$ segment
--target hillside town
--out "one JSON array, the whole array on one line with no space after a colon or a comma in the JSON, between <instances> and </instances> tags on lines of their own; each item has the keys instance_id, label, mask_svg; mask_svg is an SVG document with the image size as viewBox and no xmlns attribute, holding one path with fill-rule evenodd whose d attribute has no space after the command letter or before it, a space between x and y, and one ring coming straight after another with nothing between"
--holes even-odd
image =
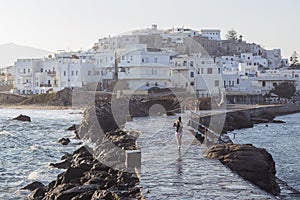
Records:
<instances>
[{"instance_id":1,"label":"hillside town","mask_svg":"<svg viewBox=\"0 0 300 200\"><path fill-rule=\"evenodd\" d=\"M10 84L14 94L33 95L62 90L64 88L81 88L85 90L113 91L117 89L121 91L131 90L135 91L139 90L144 91L153 88L172 88L196 94L198 96L218 96L226 92L227 100L231 103L260 103L266 96L277 99L278 95L271 92L274 87L283 83L287 82L295 86L296 91L300 91L300 70L296 68L291 68L290 59L283 58L280 49L265 49L260 44L246 42L243 37L233 30L229 31L226 39L221 39L221 30L215 29L204 29L200 31L182 27L165 30L159 30L156 24L151 27L116 36L101 38L87 51L59 51L54 55L37 59L19 59L15 61L14 66L2 70L0 82L2 88Z\"/></svg>"}]
</instances>

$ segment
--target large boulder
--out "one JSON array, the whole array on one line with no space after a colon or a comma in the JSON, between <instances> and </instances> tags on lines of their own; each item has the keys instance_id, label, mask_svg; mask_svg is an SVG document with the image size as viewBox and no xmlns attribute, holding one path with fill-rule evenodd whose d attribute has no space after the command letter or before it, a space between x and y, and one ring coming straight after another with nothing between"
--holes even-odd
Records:
<instances>
[{"instance_id":1,"label":"large boulder","mask_svg":"<svg viewBox=\"0 0 300 200\"><path fill-rule=\"evenodd\" d=\"M219 159L223 164L227 166L234 171L235 171L243 177L266 191L272 194L277 195L280 193L280 189L278 185L275 180L275 174L276 172L275 167L275 163L271 155L265 149L261 148L257 148L249 144L245 145L237 144L220 144L211 146L205 153L205 156L209 158Z\"/></svg>"},{"instance_id":2,"label":"large boulder","mask_svg":"<svg viewBox=\"0 0 300 200\"><path fill-rule=\"evenodd\" d=\"M59 143L63 145L68 145L70 143L70 139L68 138L62 138L58 140L58 144Z\"/></svg>"},{"instance_id":3,"label":"large boulder","mask_svg":"<svg viewBox=\"0 0 300 200\"><path fill-rule=\"evenodd\" d=\"M15 118L13 118L13 120L24 121L31 122L31 118L29 116L20 114L20 115Z\"/></svg>"},{"instance_id":4,"label":"large boulder","mask_svg":"<svg viewBox=\"0 0 300 200\"><path fill-rule=\"evenodd\" d=\"M31 183L22 188L22 189L27 190L33 191L34 190L38 188L40 188L44 187L44 184L40 182L36 181L35 181Z\"/></svg>"}]
</instances>

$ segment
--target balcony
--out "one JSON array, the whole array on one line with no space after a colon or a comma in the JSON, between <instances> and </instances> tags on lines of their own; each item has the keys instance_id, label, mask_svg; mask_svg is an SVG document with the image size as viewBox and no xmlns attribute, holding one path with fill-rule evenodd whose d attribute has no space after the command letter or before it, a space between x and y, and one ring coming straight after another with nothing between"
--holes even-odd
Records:
<instances>
[{"instance_id":1,"label":"balcony","mask_svg":"<svg viewBox=\"0 0 300 200\"><path fill-rule=\"evenodd\" d=\"M56 75L56 72L54 71L50 72L47 72L47 75L53 77L57 76Z\"/></svg>"},{"instance_id":2,"label":"balcony","mask_svg":"<svg viewBox=\"0 0 300 200\"><path fill-rule=\"evenodd\" d=\"M40 84L40 87L52 87L52 84Z\"/></svg>"},{"instance_id":3,"label":"balcony","mask_svg":"<svg viewBox=\"0 0 300 200\"><path fill-rule=\"evenodd\" d=\"M32 73L19 73L19 76L22 77L32 77Z\"/></svg>"}]
</instances>

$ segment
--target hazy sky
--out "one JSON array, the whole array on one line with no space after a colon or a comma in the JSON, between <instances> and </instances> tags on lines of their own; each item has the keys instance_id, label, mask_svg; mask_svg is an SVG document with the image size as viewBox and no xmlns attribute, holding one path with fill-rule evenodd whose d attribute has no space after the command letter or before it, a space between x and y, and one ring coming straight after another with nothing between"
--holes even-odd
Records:
<instances>
[{"instance_id":1,"label":"hazy sky","mask_svg":"<svg viewBox=\"0 0 300 200\"><path fill-rule=\"evenodd\" d=\"M64 0L0 0L0 23L1 27L0 36L0 44L12 42L17 44L40 48L56 52L61 49L68 50L75 50L91 48L98 38L110 35L115 35L135 29L150 27L153 24L157 24L159 29L165 29L173 27L182 26L198 30L205 28L216 28L221 29L223 38L229 29L235 29L238 33L243 35L246 40L250 42L255 42L269 49L274 48L281 48L283 55L289 57L295 49L300 55L300 19L299 15L300 7L300 0L294 0L183 0Z\"/></svg>"}]
</instances>

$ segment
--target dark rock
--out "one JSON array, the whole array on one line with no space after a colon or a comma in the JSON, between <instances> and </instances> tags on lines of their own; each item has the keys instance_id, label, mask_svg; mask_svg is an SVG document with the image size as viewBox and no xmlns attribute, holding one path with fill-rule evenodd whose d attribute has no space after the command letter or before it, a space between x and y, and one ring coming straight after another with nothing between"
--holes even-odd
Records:
<instances>
[{"instance_id":1,"label":"dark rock","mask_svg":"<svg viewBox=\"0 0 300 200\"><path fill-rule=\"evenodd\" d=\"M59 143L63 145L68 145L70 143L70 139L68 138L62 138L58 140L58 144Z\"/></svg>"},{"instance_id":2,"label":"dark rock","mask_svg":"<svg viewBox=\"0 0 300 200\"><path fill-rule=\"evenodd\" d=\"M27 190L33 191L34 190L38 188L40 188L44 187L44 184L40 182L36 181L33 182L22 188L22 189Z\"/></svg>"},{"instance_id":3,"label":"dark rock","mask_svg":"<svg viewBox=\"0 0 300 200\"><path fill-rule=\"evenodd\" d=\"M74 133L75 134L74 139L80 139L80 137L77 130L75 130Z\"/></svg>"},{"instance_id":4,"label":"dark rock","mask_svg":"<svg viewBox=\"0 0 300 200\"><path fill-rule=\"evenodd\" d=\"M13 120L24 121L31 122L31 118L29 116L25 115L21 115L23 114L20 115L15 118L13 118Z\"/></svg>"},{"instance_id":5,"label":"dark rock","mask_svg":"<svg viewBox=\"0 0 300 200\"><path fill-rule=\"evenodd\" d=\"M117 194L111 192L106 190L97 190L99 191L95 191L91 199L92 200L99 200L103 199L108 200L115 200L120 199Z\"/></svg>"},{"instance_id":6,"label":"dark rock","mask_svg":"<svg viewBox=\"0 0 300 200\"><path fill-rule=\"evenodd\" d=\"M83 175L84 171L84 170L79 168L75 168L69 167L71 168L68 168L66 172L63 173L62 178L62 183L68 183L74 180L74 179L78 179L79 181L79 178Z\"/></svg>"},{"instance_id":7,"label":"dark rock","mask_svg":"<svg viewBox=\"0 0 300 200\"><path fill-rule=\"evenodd\" d=\"M68 153L64 153L66 154L62 156L61 159L61 160L72 159L72 154Z\"/></svg>"},{"instance_id":8,"label":"dark rock","mask_svg":"<svg viewBox=\"0 0 300 200\"><path fill-rule=\"evenodd\" d=\"M45 197L46 189L42 187L41 188L37 188L31 192L28 196L28 199L31 200L41 200Z\"/></svg>"},{"instance_id":9,"label":"dark rock","mask_svg":"<svg viewBox=\"0 0 300 200\"><path fill-rule=\"evenodd\" d=\"M279 120L272 120L271 123L287 123L285 121Z\"/></svg>"},{"instance_id":10,"label":"dark rock","mask_svg":"<svg viewBox=\"0 0 300 200\"><path fill-rule=\"evenodd\" d=\"M62 169L66 169L70 167L71 165L71 160L65 160L59 163L50 163L50 166L55 168Z\"/></svg>"},{"instance_id":11,"label":"dark rock","mask_svg":"<svg viewBox=\"0 0 300 200\"><path fill-rule=\"evenodd\" d=\"M251 145L229 144L218 144L210 147L205 153L206 157L211 158L219 159L223 164L227 166L234 171L235 171L243 177L266 191L277 196L280 192L280 188L276 182L275 175L276 172L275 167L275 163L272 157L266 150L261 148L257 148Z\"/></svg>"},{"instance_id":12,"label":"dark rock","mask_svg":"<svg viewBox=\"0 0 300 200\"><path fill-rule=\"evenodd\" d=\"M73 198L77 198L77 199L82 195L80 194L89 192L90 198L93 194L95 190L96 192L97 188L97 185L88 185L83 186L77 186L67 190L63 191L57 196L57 200L64 200Z\"/></svg>"},{"instance_id":13,"label":"dark rock","mask_svg":"<svg viewBox=\"0 0 300 200\"><path fill-rule=\"evenodd\" d=\"M72 89L68 88L64 88L63 90L58 91L55 95L55 97L51 99L47 102L49 104L47 105L60 106L71 106L72 104L72 96L73 92Z\"/></svg>"},{"instance_id":14,"label":"dark rock","mask_svg":"<svg viewBox=\"0 0 300 200\"><path fill-rule=\"evenodd\" d=\"M61 183L63 184L56 185L52 188L48 188L50 189L46 192L45 198L46 200L50 200L55 199L55 200L59 199L61 200L70 199L76 195L75 193L74 196L70 196L73 194L70 194L69 198L67 198L63 199L64 195L63 197L62 194L63 192L75 187L76 187L76 185L69 183ZM67 196L68 195L64 196L67 197Z\"/></svg>"},{"instance_id":15,"label":"dark rock","mask_svg":"<svg viewBox=\"0 0 300 200\"><path fill-rule=\"evenodd\" d=\"M256 124L259 123L266 123L270 122L269 119L259 118L251 118L252 122Z\"/></svg>"},{"instance_id":16,"label":"dark rock","mask_svg":"<svg viewBox=\"0 0 300 200\"><path fill-rule=\"evenodd\" d=\"M73 124L73 125L66 129L66 131L76 131L77 127L77 125Z\"/></svg>"},{"instance_id":17,"label":"dark rock","mask_svg":"<svg viewBox=\"0 0 300 200\"><path fill-rule=\"evenodd\" d=\"M84 192L72 198L72 200L91 200L92 197L94 193L94 191L86 191L88 192Z\"/></svg>"}]
</instances>

